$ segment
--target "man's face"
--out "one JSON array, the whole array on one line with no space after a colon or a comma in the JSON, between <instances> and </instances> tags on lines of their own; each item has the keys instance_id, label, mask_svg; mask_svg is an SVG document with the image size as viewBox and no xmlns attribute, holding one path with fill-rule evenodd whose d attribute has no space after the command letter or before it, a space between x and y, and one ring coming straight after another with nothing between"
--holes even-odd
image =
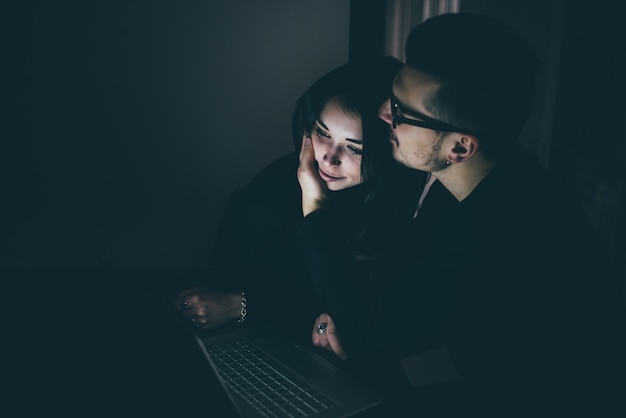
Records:
<instances>
[{"instance_id":1,"label":"man's face","mask_svg":"<svg viewBox=\"0 0 626 418\"><path fill-rule=\"evenodd\" d=\"M434 172L445 168L447 159L442 147L445 135L434 130L418 126L414 126L407 123L398 123L395 129L391 129L389 140L392 144L394 158L399 162L408 167L424 171ZM394 100L397 104L396 111L398 116L417 121L425 120L420 115L433 118L432 114L425 109L424 102L437 92L439 85L433 78L410 67L405 65L395 77L393 87ZM389 100L379 110L379 117L392 126L392 114Z\"/></svg>"}]
</instances>

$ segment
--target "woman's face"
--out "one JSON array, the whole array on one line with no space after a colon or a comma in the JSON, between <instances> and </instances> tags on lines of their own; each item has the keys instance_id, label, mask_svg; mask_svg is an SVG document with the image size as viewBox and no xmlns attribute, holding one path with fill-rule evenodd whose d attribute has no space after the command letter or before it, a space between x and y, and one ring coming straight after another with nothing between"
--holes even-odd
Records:
<instances>
[{"instance_id":1,"label":"woman's face","mask_svg":"<svg viewBox=\"0 0 626 418\"><path fill-rule=\"evenodd\" d=\"M318 165L319 175L325 182L329 190L336 191L345 189L361 183L361 159L363 150L361 117L353 113L346 113L336 101L332 100L326 104L314 126L311 135L315 152L315 159Z\"/></svg>"}]
</instances>

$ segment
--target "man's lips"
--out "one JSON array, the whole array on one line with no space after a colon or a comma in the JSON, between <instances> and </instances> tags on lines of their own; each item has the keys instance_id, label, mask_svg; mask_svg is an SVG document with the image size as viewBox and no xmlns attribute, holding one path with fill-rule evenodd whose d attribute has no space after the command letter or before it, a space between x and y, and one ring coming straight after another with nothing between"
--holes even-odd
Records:
<instances>
[{"instance_id":1,"label":"man's lips","mask_svg":"<svg viewBox=\"0 0 626 418\"><path fill-rule=\"evenodd\" d=\"M342 177L337 177L329 174L324 171L320 168L318 166L318 169L320 176L324 181L329 182L336 181L342 179Z\"/></svg>"}]
</instances>

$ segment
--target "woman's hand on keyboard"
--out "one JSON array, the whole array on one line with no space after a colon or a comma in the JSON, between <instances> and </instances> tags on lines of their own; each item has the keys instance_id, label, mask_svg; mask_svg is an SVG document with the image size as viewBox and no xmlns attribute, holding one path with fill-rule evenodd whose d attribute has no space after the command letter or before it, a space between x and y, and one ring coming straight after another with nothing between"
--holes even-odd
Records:
<instances>
[{"instance_id":1,"label":"woman's hand on keyboard","mask_svg":"<svg viewBox=\"0 0 626 418\"><path fill-rule=\"evenodd\" d=\"M229 293L211 290L206 288L192 288L181 292L177 298L172 302L175 309L181 312L183 316L198 328L206 330L218 327L232 321L240 318L241 314L242 298L241 293Z\"/></svg>"},{"instance_id":2,"label":"woman's hand on keyboard","mask_svg":"<svg viewBox=\"0 0 626 418\"><path fill-rule=\"evenodd\" d=\"M331 317L327 313L323 313L315 320L312 332L312 343L316 346L326 349L335 353L339 357L345 361L348 357L339 339L336 327ZM324 326L320 328L320 324L327 324Z\"/></svg>"}]
</instances>

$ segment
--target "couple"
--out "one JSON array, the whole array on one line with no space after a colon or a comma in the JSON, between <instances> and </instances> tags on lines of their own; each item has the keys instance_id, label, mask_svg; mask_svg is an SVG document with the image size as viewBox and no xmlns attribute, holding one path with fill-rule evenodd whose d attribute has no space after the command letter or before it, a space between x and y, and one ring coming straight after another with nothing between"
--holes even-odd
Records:
<instances>
[{"instance_id":1,"label":"couple","mask_svg":"<svg viewBox=\"0 0 626 418\"><path fill-rule=\"evenodd\" d=\"M364 107L352 107L339 96L304 97L298 106L324 103L315 111L295 118L296 138L303 138L300 155L281 162L297 171L298 203L276 186L295 187L274 164L231 200L245 226L240 233L245 240L258 233L263 247L242 245L237 254L228 256L218 247L215 253L232 261L221 273L256 283L257 298L243 288L216 293L194 288L182 293L177 305L201 327L253 320L253 311L273 313L272 323L286 330L314 310L313 343L330 350L359 369L374 364L400 364L402 360L444 346L462 380L450 402L457 402L457 412L478 412L485 416L622 416L626 359L624 303L611 263L578 202L554 176L516 142L533 106L537 59L526 43L512 29L489 17L469 14L448 14L434 17L415 27L405 43L406 63L394 74L366 70L388 87L378 114L391 128L388 141L381 141L374 115L376 83L364 77L370 96L355 96ZM261 229L265 216L285 219L277 229ZM233 262L267 251L256 263ZM278 270L280 278L260 276L254 272ZM272 200L279 213L264 205ZM250 276L235 276L234 268ZM297 217L288 207L302 210ZM392 161L415 171L406 171Z\"/></svg>"}]
</instances>

